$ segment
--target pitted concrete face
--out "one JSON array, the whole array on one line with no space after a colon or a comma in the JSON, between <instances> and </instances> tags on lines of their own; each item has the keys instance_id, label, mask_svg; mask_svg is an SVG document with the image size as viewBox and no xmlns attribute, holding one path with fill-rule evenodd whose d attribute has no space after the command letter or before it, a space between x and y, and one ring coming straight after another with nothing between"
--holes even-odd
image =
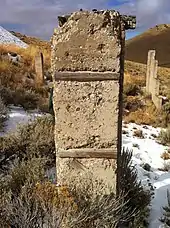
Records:
<instances>
[{"instance_id":1,"label":"pitted concrete face","mask_svg":"<svg viewBox=\"0 0 170 228\"><path fill-rule=\"evenodd\" d=\"M107 71L119 72L119 63L120 49L121 51L119 38L120 36L120 16L114 13L107 11L103 13L97 13L84 11L74 13L70 16L65 24L60 28L56 29L53 38L53 50L54 54L53 59L55 67L58 71L100 71L102 72Z\"/></svg>"},{"instance_id":2,"label":"pitted concrete face","mask_svg":"<svg viewBox=\"0 0 170 228\"><path fill-rule=\"evenodd\" d=\"M71 82L71 83L63 81L56 83L56 88L57 92L54 96L54 101L56 109L56 140L58 143L58 147L63 149L84 148L109 148L111 147L116 148L117 139L118 109L118 103L119 83L114 81L88 82Z\"/></svg>"}]
</instances>

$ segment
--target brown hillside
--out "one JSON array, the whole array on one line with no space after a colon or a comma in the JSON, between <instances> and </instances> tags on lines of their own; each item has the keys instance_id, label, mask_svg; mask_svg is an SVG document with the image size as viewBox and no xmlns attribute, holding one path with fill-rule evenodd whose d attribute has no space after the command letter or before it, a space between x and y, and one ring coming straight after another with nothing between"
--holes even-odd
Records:
<instances>
[{"instance_id":1,"label":"brown hillside","mask_svg":"<svg viewBox=\"0 0 170 228\"><path fill-rule=\"evenodd\" d=\"M153 49L157 50L156 51L156 57L159 62L159 65L165 67L170 67L170 24L163 24L150 29L142 34L135 37L131 39L126 42L126 60L134 61L135 62L142 63L146 64L148 50Z\"/></svg>"},{"instance_id":2,"label":"brown hillside","mask_svg":"<svg viewBox=\"0 0 170 228\"><path fill-rule=\"evenodd\" d=\"M21 40L29 45L38 46L44 50L45 48L47 51L51 51L49 50L51 49L50 42L42 40L36 37L32 37L24 35L18 32L10 31L10 33L17 37Z\"/></svg>"}]
</instances>

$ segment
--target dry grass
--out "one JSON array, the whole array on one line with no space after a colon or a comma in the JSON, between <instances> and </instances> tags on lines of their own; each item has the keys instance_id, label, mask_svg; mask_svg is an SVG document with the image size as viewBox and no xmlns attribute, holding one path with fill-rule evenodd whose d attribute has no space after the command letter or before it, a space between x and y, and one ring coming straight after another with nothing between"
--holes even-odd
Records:
<instances>
[{"instance_id":1,"label":"dry grass","mask_svg":"<svg viewBox=\"0 0 170 228\"><path fill-rule=\"evenodd\" d=\"M141 108L133 112L131 112L126 116L124 118L125 122L128 123L132 122L133 123L139 124L152 125L156 126L158 123L159 125L158 120L158 112L153 104L151 102L145 106L143 107L145 108Z\"/></svg>"},{"instance_id":2,"label":"dry grass","mask_svg":"<svg viewBox=\"0 0 170 228\"><path fill-rule=\"evenodd\" d=\"M124 90L124 108L130 112L125 112L124 120L128 123L129 122L134 122L138 124L147 124L157 126L165 127L169 124L170 118L170 106L167 102L163 107L161 111L157 111L154 105L151 100L151 96L144 92L144 87L146 84L146 65L129 61L126 61L125 64ZM158 76L161 83L161 87L160 94L170 98L170 78L169 80L170 69L166 68L158 67Z\"/></svg>"},{"instance_id":3,"label":"dry grass","mask_svg":"<svg viewBox=\"0 0 170 228\"><path fill-rule=\"evenodd\" d=\"M159 135L158 137L158 141L159 140L161 144L166 145L170 145L170 128L169 126L166 130L162 130Z\"/></svg>"},{"instance_id":4,"label":"dry grass","mask_svg":"<svg viewBox=\"0 0 170 228\"><path fill-rule=\"evenodd\" d=\"M140 138L144 138L144 135L142 130L135 130L133 136Z\"/></svg>"},{"instance_id":5,"label":"dry grass","mask_svg":"<svg viewBox=\"0 0 170 228\"><path fill-rule=\"evenodd\" d=\"M161 157L164 161L165 160L169 160L170 158L170 152L167 151L165 152L161 155Z\"/></svg>"},{"instance_id":6,"label":"dry grass","mask_svg":"<svg viewBox=\"0 0 170 228\"><path fill-rule=\"evenodd\" d=\"M26 49L17 47L13 45L0 45L0 90L4 92L2 97L7 105L10 104L20 105L26 109L33 108L38 108L44 111L48 111L48 98L49 94L47 88L43 87L38 90L35 86L34 80L35 76L34 61L35 56L39 48L34 46L30 46L30 47ZM9 51L11 52L15 52L21 56L21 62L16 65L8 61L5 57ZM42 50L44 57L44 70L45 72L49 71L50 67L50 52L46 50ZM5 90L9 94L5 96Z\"/></svg>"},{"instance_id":7,"label":"dry grass","mask_svg":"<svg viewBox=\"0 0 170 228\"><path fill-rule=\"evenodd\" d=\"M34 58L37 52L37 51L41 50L43 54L44 58L44 65L45 69L50 67L50 54L49 50L45 50L38 48L40 47L32 46L31 45L27 48L21 48L17 46L13 45L0 45L0 54L1 58L6 54L9 52L14 52L18 54L22 57L24 64L25 67L28 67L32 69L34 68Z\"/></svg>"},{"instance_id":8,"label":"dry grass","mask_svg":"<svg viewBox=\"0 0 170 228\"><path fill-rule=\"evenodd\" d=\"M140 96L124 96L124 108L129 111L131 112L138 111L136 110L140 109L144 107L144 102L142 101Z\"/></svg>"},{"instance_id":9,"label":"dry grass","mask_svg":"<svg viewBox=\"0 0 170 228\"><path fill-rule=\"evenodd\" d=\"M128 84L136 85L141 87L145 86L146 82L146 74L144 70L143 72L143 66L140 66L139 68L138 64L127 61L125 63L125 68L124 83L125 85Z\"/></svg>"}]
</instances>

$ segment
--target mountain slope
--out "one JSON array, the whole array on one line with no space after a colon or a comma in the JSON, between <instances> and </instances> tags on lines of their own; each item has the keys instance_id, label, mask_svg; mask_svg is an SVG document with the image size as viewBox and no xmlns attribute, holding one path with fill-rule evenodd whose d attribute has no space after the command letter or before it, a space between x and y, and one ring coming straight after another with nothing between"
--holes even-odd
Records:
<instances>
[{"instance_id":1,"label":"mountain slope","mask_svg":"<svg viewBox=\"0 0 170 228\"><path fill-rule=\"evenodd\" d=\"M150 29L142 34L131 39L126 42L126 54L125 59L128 60L140 63L142 63L146 64L147 60L147 56L148 50L153 49L157 50L156 51L156 57L159 62L159 66L170 67L170 24L162 24L164 25L159 25L155 27Z\"/></svg>"},{"instance_id":2,"label":"mountain slope","mask_svg":"<svg viewBox=\"0 0 170 228\"><path fill-rule=\"evenodd\" d=\"M18 32L10 31L10 33L17 37L21 40L29 45L32 45L41 47L43 49L49 50L51 49L50 42L42 40L36 37L27 36L22 34Z\"/></svg>"},{"instance_id":3,"label":"mountain slope","mask_svg":"<svg viewBox=\"0 0 170 228\"><path fill-rule=\"evenodd\" d=\"M12 34L2 27L0 25L0 44L14 44L20 47L25 48L29 46L23 41L22 41L17 37L13 34Z\"/></svg>"}]
</instances>

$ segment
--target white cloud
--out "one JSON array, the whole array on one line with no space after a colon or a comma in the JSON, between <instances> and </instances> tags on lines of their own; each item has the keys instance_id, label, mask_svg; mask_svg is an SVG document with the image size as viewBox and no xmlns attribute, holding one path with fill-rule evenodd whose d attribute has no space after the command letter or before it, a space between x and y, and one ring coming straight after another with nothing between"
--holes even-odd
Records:
<instances>
[{"instance_id":1,"label":"white cloud","mask_svg":"<svg viewBox=\"0 0 170 228\"><path fill-rule=\"evenodd\" d=\"M60 15L72 12L81 8L86 9L90 9L95 8L99 9L108 8L108 3L110 0L52 0L0 0L0 24L24 24L23 28L20 27L20 31L24 31L24 26L26 26L26 34L49 38L52 34L53 28L57 26L57 16ZM115 8L114 5L115 0L111 0L113 1L113 7L121 12L121 13L131 15L137 15L137 31L142 31L157 24L166 23L170 23L170 0L117 0L117 2L121 4ZM17 27L14 29L17 30Z\"/></svg>"},{"instance_id":2,"label":"white cloud","mask_svg":"<svg viewBox=\"0 0 170 228\"><path fill-rule=\"evenodd\" d=\"M107 1L105 0L76 0L73 1L71 0L18 0L0 0L0 24L23 24L27 25L27 29L26 34L44 37L50 37L53 31L53 28L57 26L57 16L60 15L72 12L81 8L85 9L100 8L106 8Z\"/></svg>"},{"instance_id":3,"label":"white cloud","mask_svg":"<svg viewBox=\"0 0 170 228\"><path fill-rule=\"evenodd\" d=\"M168 0L126 0L119 8L119 10L124 13L128 14L130 13L136 15L137 19L137 27L142 30L149 28L158 24L170 23L170 1Z\"/></svg>"}]
</instances>

